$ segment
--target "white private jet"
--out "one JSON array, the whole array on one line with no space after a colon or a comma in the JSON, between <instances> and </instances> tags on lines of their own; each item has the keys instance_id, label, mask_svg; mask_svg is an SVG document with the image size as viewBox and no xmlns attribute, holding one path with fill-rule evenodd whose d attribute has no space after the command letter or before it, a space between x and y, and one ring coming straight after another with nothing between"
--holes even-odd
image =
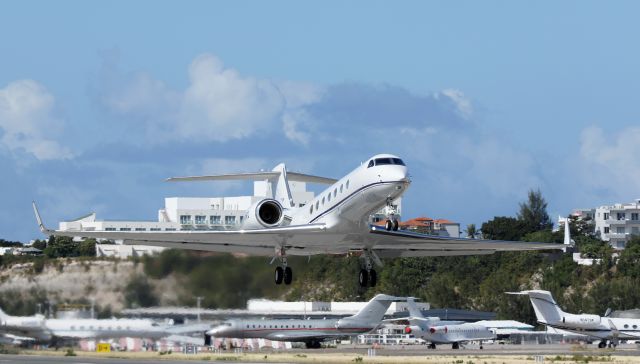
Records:
<instances>
[{"instance_id":1,"label":"white private jet","mask_svg":"<svg viewBox=\"0 0 640 364\"><path fill-rule=\"evenodd\" d=\"M573 314L564 312L558 305L549 291L539 290L529 290L517 292L507 292L507 294L516 295L528 295L534 309L536 316L538 322L562 331L566 331L587 336L601 340L598 345L599 349L607 346L609 340L609 346L617 346L619 340L636 340L640 339L640 319L626 318L618 318L588 314Z\"/></svg>"},{"instance_id":2,"label":"white private jet","mask_svg":"<svg viewBox=\"0 0 640 364\"><path fill-rule=\"evenodd\" d=\"M270 256L280 261L280 265L275 269L275 284L290 284L293 276L291 268L287 264L287 255L306 256L321 254L357 254L363 258L364 264L359 273L360 286L375 286L378 277L372 265L382 266L381 258L439 256L492 254L497 251L511 251L561 249L562 245L542 243L516 242L444 237L398 230L398 221L391 213L383 227L370 225L367 220L371 214L386 206L392 208L392 202L406 191L410 183L409 174L404 162L397 155L381 154L372 157L348 174L338 180L287 171L284 164L277 165L271 172L264 172L171 178L167 181L264 180L270 183L272 195L257 202L249 209L240 228L232 231L193 230L179 231L122 231L50 230L45 227L35 204L33 206L40 229L46 235L122 240L124 244L138 244L173 248ZM303 206L296 206L290 192L289 181L330 184L325 190Z\"/></svg>"},{"instance_id":3,"label":"white private jet","mask_svg":"<svg viewBox=\"0 0 640 364\"><path fill-rule=\"evenodd\" d=\"M206 330L211 326L207 324L181 325L161 325L151 320L145 319L85 319L81 318L75 319L47 319L43 315L25 316L12 316L7 314L0 309L0 334L9 335L19 335L23 338L29 338L36 342L55 343L60 340L71 340L91 338L95 339L106 338L137 337L153 339L172 338L176 341L183 340L187 342L193 341L193 337L183 336L183 334L201 332Z\"/></svg>"},{"instance_id":4,"label":"white private jet","mask_svg":"<svg viewBox=\"0 0 640 364\"><path fill-rule=\"evenodd\" d=\"M453 349L459 349L461 343L476 341L480 342L480 349L483 349L482 341L491 340L497 336L485 326L480 324L448 321L449 322L442 321L437 317L429 317L425 318L415 304L413 297L409 297L407 300L410 317L399 321L408 321L409 325L405 326L404 333L411 334L430 343L428 347L435 350L437 344L451 344Z\"/></svg>"}]
</instances>

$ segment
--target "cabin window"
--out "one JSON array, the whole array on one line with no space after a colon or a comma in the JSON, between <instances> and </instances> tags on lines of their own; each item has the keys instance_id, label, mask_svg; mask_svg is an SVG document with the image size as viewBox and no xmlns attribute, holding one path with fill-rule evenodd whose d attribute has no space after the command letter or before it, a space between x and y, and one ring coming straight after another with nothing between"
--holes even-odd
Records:
<instances>
[{"instance_id":1,"label":"cabin window","mask_svg":"<svg viewBox=\"0 0 640 364\"><path fill-rule=\"evenodd\" d=\"M73 326L70 326L71 331L72 330L75 330L75 326L71 325Z\"/></svg>"},{"instance_id":2,"label":"cabin window","mask_svg":"<svg viewBox=\"0 0 640 364\"><path fill-rule=\"evenodd\" d=\"M340 193L344 192L343 191L343 186L341 183L340 188Z\"/></svg>"},{"instance_id":3,"label":"cabin window","mask_svg":"<svg viewBox=\"0 0 640 364\"><path fill-rule=\"evenodd\" d=\"M319 201L317 201L315 207L317 211L319 208Z\"/></svg>"},{"instance_id":4,"label":"cabin window","mask_svg":"<svg viewBox=\"0 0 640 364\"><path fill-rule=\"evenodd\" d=\"M625 329L629 327L628 324L625 324L624 327Z\"/></svg>"},{"instance_id":5,"label":"cabin window","mask_svg":"<svg viewBox=\"0 0 640 364\"><path fill-rule=\"evenodd\" d=\"M370 160L368 164L367 168L370 168L374 166L374 160Z\"/></svg>"},{"instance_id":6,"label":"cabin window","mask_svg":"<svg viewBox=\"0 0 640 364\"><path fill-rule=\"evenodd\" d=\"M392 159L394 163L394 164L399 165L405 166L403 165L405 165L403 161L401 159L397 158L392 158Z\"/></svg>"},{"instance_id":7,"label":"cabin window","mask_svg":"<svg viewBox=\"0 0 640 364\"><path fill-rule=\"evenodd\" d=\"M313 214L313 204L312 206L311 204L309 213L312 214Z\"/></svg>"},{"instance_id":8,"label":"cabin window","mask_svg":"<svg viewBox=\"0 0 640 364\"><path fill-rule=\"evenodd\" d=\"M350 183L349 182L351 181L347 180L346 185L346 189L349 189L349 185Z\"/></svg>"},{"instance_id":9,"label":"cabin window","mask_svg":"<svg viewBox=\"0 0 640 364\"><path fill-rule=\"evenodd\" d=\"M633 325L633 329L637 329L637 325Z\"/></svg>"},{"instance_id":10,"label":"cabin window","mask_svg":"<svg viewBox=\"0 0 640 364\"><path fill-rule=\"evenodd\" d=\"M333 194L335 198L337 196L337 192L338 192L337 188L334 189L334 194Z\"/></svg>"},{"instance_id":11,"label":"cabin window","mask_svg":"<svg viewBox=\"0 0 640 364\"><path fill-rule=\"evenodd\" d=\"M323 197L321 203L322 201L323 206L325 202L325 197Z\"/></svg>"},{"instance_id":12,"label":"cabin window","mask_svg":"<svg viewBox=\"0 0 640 364\"><path fill-rule=\"evenodd\" d=\"M330 192L327 197L327 198L328 203L331 199L331 192Z\"/></svg>"}]
</instances>

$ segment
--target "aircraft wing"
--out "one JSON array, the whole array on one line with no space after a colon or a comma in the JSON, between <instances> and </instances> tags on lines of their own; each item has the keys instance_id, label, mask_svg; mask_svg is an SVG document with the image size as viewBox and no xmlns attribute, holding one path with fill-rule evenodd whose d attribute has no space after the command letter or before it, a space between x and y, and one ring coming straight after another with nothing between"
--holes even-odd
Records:
<instances>
[{"instance_id":1,"label":"aircraft wing","mask_svg":"<svg viewBox=\"0 0 640 364\"><path fill-rule=\"evenodd\" d=\"M197 250L267 256L273 256L276 248L284 247L288 255L343 254L370 249L379 257L393 258L398 257L441 256L492 254L497 251L512 251L562 249L565 245L557 244L487 240L444 237L404 231L388 231L381 227L371 226L369 230L348 233L331 231L322 223L318 223L259 229L231 230L216 231L208 230L150 231L102 231L80 230L50 230L45 227L34 202L33 207L39 227L43 234L47 235L115 240L120 240L125 244L146 245L191 250Z\"/></svg>"},{"instance_id":2,"label":"aircraft wing","mask_svg":"<svg viewBox=\"0 0 640 364\"><path fill-rule=\"evenodd\" d=\"M490 240L446 237L405 231L388 231L382 227L372 225L370 230L371 240L373 241L372 248L380 257L409 257L432 256L477 255L491 254L497 251L557 250L566 247L561 244L512 241Z\"/></svg>"}]
</instances>

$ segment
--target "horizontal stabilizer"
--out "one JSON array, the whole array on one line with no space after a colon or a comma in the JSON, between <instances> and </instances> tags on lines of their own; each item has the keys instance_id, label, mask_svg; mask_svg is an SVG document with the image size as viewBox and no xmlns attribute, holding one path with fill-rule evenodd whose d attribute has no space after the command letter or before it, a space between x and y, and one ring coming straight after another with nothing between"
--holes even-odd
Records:
<instances>
[{"instance_id":1,"label":"horizontal stabilizer","mask_svg":"<svg viewBox=\"0 0 640 364\"><path fill-rule=\"evenodd\" d=\"M249 173L229 174L196 176L174 177L166 179L166 181L171 182L209 181L221 181L244 180L268 180L278 178L281 172L268 171L270 172L259 172ZM323 184L332 184L336 182L336 179L293 172L287 172L287 179L290 181L314 183Z\"/></svg>"}]
</instances>

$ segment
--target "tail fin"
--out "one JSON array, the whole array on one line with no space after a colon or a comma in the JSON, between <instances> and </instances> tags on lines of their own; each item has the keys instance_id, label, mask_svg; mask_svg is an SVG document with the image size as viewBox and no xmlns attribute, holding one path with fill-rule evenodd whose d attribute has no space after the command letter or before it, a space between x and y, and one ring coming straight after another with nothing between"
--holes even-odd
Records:
<instances>
[{"instance_id":1,"label":"tail fin","mask_svg":"<svg viewBox=\"0 0 640 364\"><path fill-rule=\"evenodd\" d=\"M358 313L348 318L351 319L361 320L369 322L380 322L384 316L389 307L392 302L397 301L403 301L407 298L391 296L382 294L379 294L372 298Z\"/></svg>"},{"instance_id":2,"label":"tail fin","mask_svg":"<svg viewBox=\"0 0 640 364\"><path fill-rule=\"evenodd\" d=\"M413 297L408 297L407 300L407 305L409 312L410 317L419 318L424 318L424 316L420 310L418 308L415 303L415 298Z\"/></svg>"},{"instance_id":3,"label":"tail fin","mask_svg":"<svg viewBox=\"0 0 640 364\"><path fill-rule=\"evenodd\" d=\"M546 324L551 324L561 322L562 318L565 314L559 307L549 291L537 290L528 290L530 291L512 292L507 292L508 294L521 295L528 295L533 306L538 322Z\"/></svg>"},{"instance_id":4,"label":"tail fin","mask_svg":"<svg viewBox=\"0 0 640 364\"><path fill-rule=\"evenodd\" d=\"M11 316L7 315L0 307L0 321L4 321Z\"/></svg>"},{"instance_id":5,"label":"tail fin","mask_svg":"<svg viewBox=\"0 0 640 364\"><path fill-rule=\"evenodd\" d=\"M560 218L564 220L564 239L563 243L566 247L562 250L566 252L568 247L573 246L574 246L575 242L571 239L570 232L570 218L566 217L568 218Z\"/></svg>"},{"instance_id":6,"label":"tail fin","mask_svg":"<svg viewBox=\"0 0 640 364\"><path fill-rule=\"evenodd\" d=\"M281 163L274 168L272 172L277 172L279 175L274 189L274 199L281 203L284 206L288 208L294 207L294 202L291 193L288 180L286 167L284 163Z\"/></svg>"}]
</instances>

